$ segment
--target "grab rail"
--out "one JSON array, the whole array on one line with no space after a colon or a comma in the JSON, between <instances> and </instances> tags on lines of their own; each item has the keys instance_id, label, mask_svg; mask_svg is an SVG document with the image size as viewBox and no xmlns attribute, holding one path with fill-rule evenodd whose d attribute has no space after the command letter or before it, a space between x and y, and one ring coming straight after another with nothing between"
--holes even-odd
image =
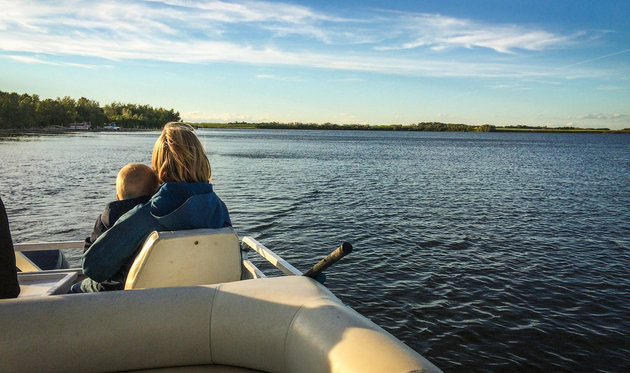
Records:
<instances>
[{"instance_id":1,"label":"grab rail","mask_svg":"<svg viewBox=\"0 0 630 373\"><path fill-rule=\"evenodd\" d=\"M56 242L34 243L18 243L14 244L14 251L18 252L25 251L31 251L52 250L75 249L83 249L85 242L83 241L65 241L61 242Z\"/></svg>"},{"instance_id":2,"label":"grab rail","mask_svg":"<svg viewBox=\"0 0 630 373\"><path fill-rule=\"evenodd\" d=\"M278 269L286 275L290 275L301 276L302 272L300 271L278 255L271 250L267 248L259 242L253 238L249 236L245 236L242 240L242 244L246 245L255 251L261 256Z\"/></svg>"}]
</instances>

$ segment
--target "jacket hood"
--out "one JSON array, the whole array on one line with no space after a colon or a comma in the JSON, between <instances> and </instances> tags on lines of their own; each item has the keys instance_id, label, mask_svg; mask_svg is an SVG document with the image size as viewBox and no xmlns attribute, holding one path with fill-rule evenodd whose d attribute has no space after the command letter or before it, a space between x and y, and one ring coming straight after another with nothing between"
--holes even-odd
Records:
<instances>
[{"instance_id":1,"label":"jacket hood","mask_svg":"<svg viewBox=\"0 0 630 373\"><path fill-rule=\"evenodd\" d=\"M212 185L206 182L196 183L173 182L169 182L162 185L154 195L151 201L151 213L157 217L164 216L172 212L181 206L192 196L197 195L209 194L213 192Z\"/></svg>"},{"instance_id":2,"label":"jacket hood","mask_svg":"<svg viewBox=\"0 0 630 373\"><path fill-rule=\"evenodd\" d=\"M212 185L206 182L194 183L170 182L163 185L154 196L151 200L151 215L163 226L170 230L176 230L193 229L201 227L216 226L217 219L226 223L222 226L227 226L231 225L227 209L222 201L213 192Z\"/></svg>"}]
</instances>

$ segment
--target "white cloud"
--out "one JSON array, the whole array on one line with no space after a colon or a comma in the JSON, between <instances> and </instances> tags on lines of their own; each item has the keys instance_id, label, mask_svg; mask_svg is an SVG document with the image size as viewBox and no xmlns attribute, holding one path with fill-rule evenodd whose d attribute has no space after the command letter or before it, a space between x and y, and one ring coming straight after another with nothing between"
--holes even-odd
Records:
<instances>
[{"instance_id":1,"label":"white cloud","mask_svg":"<svg viewBox=\"0 0 630 373\"><path fill-rule=\"evenodd\" d=\"M495 89L504 89L518 91L524 91L532 89L530 88L520 84L492 84L494 85L489 85L488 88Z\"/></svg>"},{"instance_id":2,"label":"white cloud","mask_svg":"<svg viewBox=\"0 0 630 373\"><path fill-rule=\"evenodd\" d=\"M340 124L369 124L365 122L361 122L361 120L354 114L350 113L344 113L346 112L342 113L332 114L332 122Z\"/></svg>"},{"instance_id":3,"label":"white cloud","mask_svg":"<svg viewBox=\"0 0 630 373\"><path fill-rule=\"evenodd\" d=\"M275 21L296 24L300 24L314 20L339 20L340 18L328 16L322 13L316 12L307 7L285 3L258 1L236 1L232 2L218 1L192 1L170 0L148 0L158 4L174 6L175 8L168 9L179 9L201 13L205 17L226 22L260 22Z\"/></svg>"},{"instance_id":4,"label":"white cloud","mask_svg":"<svg viewBox=\"0 0 630 373\"><path fill-rule=\"evenodd\" d=\"M259 74L255 76L258 79L263 79L280 81L287 82L302 82L303 80L298 77L292 76L281 76L270 74Z\"/></svg>"},{"instance_id":5,"label":"white cloud","mask_svg":"<svg viewBox=\"0 0 630 373\"><path fill-rule=\"evenodd\" d=\"M269 114L265 114L257 116L247 115L239 113L225 112L215 112L194 111L190 112L180 113L182 120L186 122L193 122L200 123L204 122L209 123L216 123L239 122L245 121L246 122L251 122L270 121L273 115Z\"/></svg>"},{"instance_id":6,"label":"white cloud","mask_svg":"<svg viewBox=\"0 0 630 373\"><path fill-rule=\"evenodd\" d=\"M8 55L4 56L0 56L11 59L17 61L30 64L44 64L57 66L61 66L76 67L88 69L107 68L111 68L111 66L105 65L97 65L83 64L67 62L55 62L44 60L37 58L28 56L14 55Z\"/></svg>"},{"instance_id":7,"label":"white cloud","mask_svg":"<svg viewBox=\"0 0 630 373\"><path fill-rule=\"evenodd\" d=\"M509 67L488 63L479 64L453 61L445 61L424 59L420 61L412 59L376 56L368 58L361 56L346 56L342 58L335 54L283 50L271 47L257 47L222 41L191 40L183 41L163 39L159 43L139 37L129 37L123 42L102 37L88 38L66 35L39 35L22 34L18 38L5 39L0 35L1 49L33 53L55 55L62 53L66 55L107 58L111 60L142 59L184 63L233 62L266 65L279 65L302 66L330 69L421 76L461 76L498 77L547 76L551 74L545 70L538 71L527 66Z\"/></svg>"},{"instance_id":8,"label":"white cloud","mask_svg":"<svg viewBox=\"0 0 630 373\"><path fill-rule=\"evenodd\" d=\"M589 63L616 56L628 53L630 52L630 49L626 49L624 50L623 50L592 58L584 60L561 67L560 68L574 67L575 66Z\"/></svg>"},{"instance_id":9,"label":"white cloud","mask_svg":"<svg viewBox=\"0 0 630 373\"><path fill-rule=\"evenodd\" d=\"M615 85L601 85L596 88L597 90L606 91L619 91L626 90L629 88Z\"/></svg>"},{"instance_id":10,"label":"white cloud","mask_svg":"<svg viewBox=\"0 0 630 373\"><path fill-rule=\"evenodd\" d=\"M405 14L396 19L393 34L405 35L412 39L393 45L376 47L381 50L408 49L423 47L429 47L434 50L441 50L462 47L468 48L479 47L488 48L501 53L512 53L517 49L536 51L564 46L569 42L574 40L580 35L562 35L535 28L509 24L503 25L489 24L466 19L461 19L433 14Z\"/></svg>"},{"instance_id":11,"label":"white cloud","mask_svg":"<svg viewBox=\"0 0 630 373\"><path fill-rule=\"evenodd\" d=\"M610 114L596 113L589 113L591 114L587 114L576 117L576 119L581 120L597 120L618 121L625 120L630 117L629 115L617 113Z\"/></svg>"},{"instance_id":12,"label":"white cloud","mask_svg":"<svg viewBox=\"0 0 630 373\"><path fill-rule=\"evenodd\" d=\"M371 10L370 17L345 18L316 11L308 7L284 3L257 1L238 1L234 2L169 0L140 2L130 2L118 0L88 1L16 1L0 0L0 52L37 54L39 63L45 63L46 56L94 57L115 60L138 59L188 63L229 62L268 65L287 65L366 72L423 76L511 77L592 76L598 73L587 69L551 70L540 67L502 62L492 62L492 58L483 58L481 62L423 57L399 56L395 50L422 47L437 50L441 49L481 47L503 53L511 53L520 49L534 51L561 46L572 40L574 36L560 35L543 30L514 25L494 25L439 15L384 12Z\"/></svg>"}]
</instances>

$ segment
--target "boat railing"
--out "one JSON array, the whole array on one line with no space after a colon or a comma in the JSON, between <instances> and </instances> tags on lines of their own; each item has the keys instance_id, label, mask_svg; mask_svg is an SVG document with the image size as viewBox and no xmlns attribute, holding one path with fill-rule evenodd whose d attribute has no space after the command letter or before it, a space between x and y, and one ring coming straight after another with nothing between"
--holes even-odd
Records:
<instances>
[{"instance_id":1,"label":"boat railing","mask_svg":"<svg viewBox=\"0 0 630 373\"><path fill-rule=\"evenodd\" d=\"M352 245L346 242L307 271L303 273L280 256L252 237L246 236L240 240L239 245L241 252L241 279L253 279L270 277L255 264L250 259L248 254L253 251L259 256L263 264L267 263L283 275L294 276L306 276L314 278L323 283L323 279L319 277L320 273L352 250ZM59 242L18 243L14 245L17 267L21 272L17 277L23 282L30 281L34 283L35 279L47 274L52 275L71 275L71 277L66 277L61 287L59 283L55 285L58 289L54 291L65 291L69 281L78 281L85 277L80 268L63 268L51 270L43 270L26 256L23 252L47 250L58 250L62 252L70 249L83 250L84 241L61 241ZM49 282L48 278L44 279Z\"/></svg>"},{"instance_id":2,"label":"boat railing","mask_svg":"<svg viewBox=\"0 0 630 373\"><path fill-rule=\"evenodd\" d=\"M23 252L35 251L54 250L82 249L85 241L61 241L59 242L46 242L24 243L18 243L14 244L14 248L16 259L16 267L22 272L34 272L43 271L40 267L26 256ZM68 270L74 270L78 272L79 269L65 269L51 270L46 272L68 272Z\"/></svg>"},{"instance_id":3,"label":"boat railing","mask_svg":"<svg viewBox=\"0 0 630 373\"><path fill-rule=\"evenodd\" d=\"M245 236L242 240L242 250L247 253L247 248L249 248L260 255L263 258L272 265L286 275L290 275L301 276L302 272L300 271L281 257L265 246L253 238L249 236Z\"/></svg>"},{"instance_id":4,"label":"boat railing","mask_svg":"<svg viewBox=\"0 0 630 373\"><path fill-rule=\"evenodd\" d=\"M60 241L58 242L46 242L24 243L18 243L14 244L14 249L16 252L29 251L54 250L77 249L83 249L85 242L83 241Z\"/></svg>"},{"instance_id":5,"label":"boat railing","mask_svg":"<svg viewBox=\"0 0 630 373\"><path fill-rule=\"evenodd\" d=\"M350 243L344 242L333 251L305 272L300 271L281 257L253 238L248 236L242 238L241 249L244 253L242 261L251 263L247 258L248 248L254 251L284 274L291 276L305 276L313 278L323 283L325 276L321 273L347 255L352 252L353 248ZM244 263L243 267L246 268ZM253 278L259 278L254 276Z\"/></svg>"},{"instance_id":6,"label":"boat railing","mask_svg":"<svg viewBox=\"0 0 630 373\"><path fill-rule=\"evenodd\" d=\"M294 275L299 276L303 273L274 252L252 237L244 236L241 242L241 249L243 253L243 267L251 276L251 278L264 278L268 277L256 266L249 259L247 254L252 251L256 253L285 275ZM16 253L16 266L23 272L27 272L42 271L39 267L24 255L21 253L28 251L57 250L82 249L85 241L59 241L57 242L48 242L18 243L14 244L14 249ZM56 271L66 271L69 269L61 269Z\"/></svg>"},{"instance_id":7,"label":"boat railing","mask_svg":"<svg viewBox=\"0 0 630 373\"><path fill-rule=\"evenodd\" d=\"M20 271L18 278L21 290L19 298L67 293L72 284L82 277L82 273L81 268L64 268L47 270L43 270L35 263L24 254L24 252L51 250L82 249L85 241L64 241L61 242L15 243L14 247L16 262L16 266Z\"/></svg>"}]
</instances>

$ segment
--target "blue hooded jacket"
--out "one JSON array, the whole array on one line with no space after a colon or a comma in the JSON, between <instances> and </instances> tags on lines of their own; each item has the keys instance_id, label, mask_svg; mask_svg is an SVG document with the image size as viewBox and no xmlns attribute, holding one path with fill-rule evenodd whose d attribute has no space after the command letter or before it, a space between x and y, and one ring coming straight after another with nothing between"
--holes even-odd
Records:
<instances>
[{"instance_id":1,"label":"blue hooded jacket","mask_svg":"<svg viewBox=\"0 0 630 373\"><path fill-rule=\"evenodd\" d=\"M223 202L213 191L211 183L202 182L198 183L170 182L162 185L148 203L137 206L119 218L115 224L97 239L83 255L82 260L83 273L94 281L101 282L108 280L118 272L125 264L133 260L138 250L152 231L181 230L203 228L218 228L231 226L228 210Z\"/></svg>"}]
</instances>

